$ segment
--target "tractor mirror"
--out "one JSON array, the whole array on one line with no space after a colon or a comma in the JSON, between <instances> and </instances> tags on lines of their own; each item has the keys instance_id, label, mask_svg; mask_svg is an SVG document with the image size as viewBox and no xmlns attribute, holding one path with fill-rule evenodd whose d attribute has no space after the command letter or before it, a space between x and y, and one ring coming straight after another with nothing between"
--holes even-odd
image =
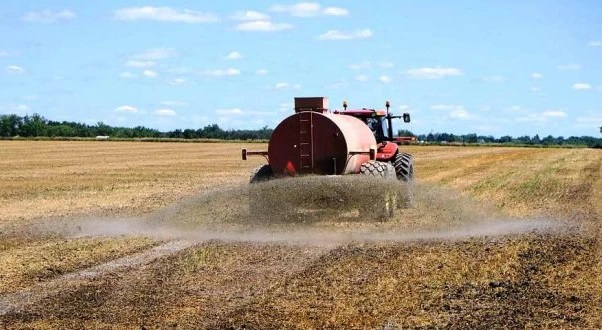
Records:
<instances>
[{"instance_id":1,"label":"tractor mirror","mask_svg":"<svg viewBox=\"0 0 602 330\"><path fill-rule=\"evenodd\" d=\"M408 113L404 113L403 116L403 120L405 123L409 123L410 121L410 114Z\"/></svg>"}]
</instances>

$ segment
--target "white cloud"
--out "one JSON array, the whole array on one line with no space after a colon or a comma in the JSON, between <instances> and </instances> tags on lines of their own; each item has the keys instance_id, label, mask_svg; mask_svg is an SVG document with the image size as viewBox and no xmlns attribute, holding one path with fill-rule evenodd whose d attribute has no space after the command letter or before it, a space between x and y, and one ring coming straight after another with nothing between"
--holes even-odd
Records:
<instances>
[{"instance_id":1,"label":"white cloud","mask_svg":"<svg viewBox=\"0 0 602 330\"><path fill-rule=\"evenodd\" d=\"M410 106L406 105L400 105L399 108L400 111L404 111L410 109Z\"/></svg>"},{"instance_id":2,"label":"white cloud","mask_svg":"<svg viewBox=\"0 0 602 330\"><path fill-rule=\"evenodd\" d=\"M206 70L200 73L203 75L208 76L213 76L217 77L222 76L233 76L240 75L241 71L239 69L231 68L230 68L222 70L221 69L213 70Z\"/></svg>"},{"instance_id":3,"label":"white cloud","mask_svg":"<svg viewBox=\"0 0 602 330\"><path fill-rule=\"evenodd\" d=\"M566 112L558 110L549 110L541 113L542 116L552 118L565 118L568 116Z\"/></svg>"},{"instance_id":4,"label":"white cloud","mask_svg":"<svg viewBox=\"0 0 602 330\"><path fill-rule=\"evenodd\" d=\"M69 20L75 18L76 14L69 10L63 10L55 12L48 10L42 10L44 11L33 12L35 11L29 12L22 17L24 21L36 23L56 23L54 22Z\"/></svg>"},{"instance_id":5,"label":"white cloud","mask_svg":"<svg viewBox=\"0 0 602 330\"><path fill-rule=\"evenodd\" d=\"M137 108L133 106L127 105L123 105L118 107L114 110L117 112L125 112L134 113L138 112L138 108Z\"/></svg>"},{"instance_id":6,"label":"white cloud","mask_svg":"<svg viewBox=\"0 0 602 330\"><path fill-rule=\"evenodd\" d=\"M275 84L273 88L278 90L289 89L299 89L302 87L298 84L296 84L292 85L286 82L279 82Z\"/></svg>"},{"instance_id":7,"label":"white cloud","mask_svg":"<svg viewBox=\"0 0 602 330\"><path fill-rule=\"evenodd\" d=\"M363 29L350 32L344 32L337 30L330 30L322 34L317 37L318 40L342 40L363 39L367 38L372 37L373 33L370 29Z\"/></svg>"},{"instance_id":8,"label":"white cloud","mask_svg":"<svg viewBox=\"0 0 602 330\"><path fill-rule=\"evenodd\" d=\"M144 61L134 60L130 60L123 64L127 67L132 67L143 68L154 67L156 64L156 62L152 61Z\"/></svg>"},{"instance_id":9,"label":"white cloud","mask_svg":"<svg viewBox=\"0 0 602 330\"><path fill-rule=\"evenodd\" d=\"M264 69L258 69L256 72L257 75L264 75L268 74L268 70Z\"/></svg>"},{"instance_id":10,"label":"white cloud","mask_svg":"<svg viewBox=\"0 0 602 330\"><path fill-rule=\"evenodd\" d=\"M487 76L483 77L484 82L485 81L494 82L500 82L505 80L505 77L500 75L496 75L492 76Z\"/></svg>"},{"instance_id":11,"label":"white cloud","mask_svg":"<svg viewBox=\"0 0 602 330\"><path fill-rule=\"evenodd\" d=\"M153 49L149 49L141 53L136 54L132 56L131 55L131 59L145 61L153 61L165 59L177 56L177 52L173 49L167 48L155 48Z\"/></svg>"},{"instance_id":12,"label":"white cloud","mask_svg":"<svg viewBox=\"0 0 602 330\"><path fill-rule=\"evenodd\" d=\"M234 20L247 21L261 21L270 20L270 16L266 14L256 11L249 10L247 11L239 11L234 13L230 18Z\"/></svg>"},{"instance_id":13,"label":"white cloud","mask_svg":"<svg viewBox=\"0 0 602 330\"><path fill-rule=\"evenodd\" d=\"M31 109L28 105L24 104L18 104L13 108L17 111L24 112L31 110Z\"/></svg>"},{"instance_id":14,"label":"white cloud","mask_svg":"<svg viewBox=\"0 0 602 330\"><path fill-rule=\"evenodd\" d=\"M8 67L7 65L7 70L9 73L16 74L24 74L25 72L25 71L22 67L15 65L9 65Z\"/></svg>"},{"instance_id":15,"label":"white cloud","mask_svg":"<svg viewBox=\"0 0 602 330\"><path fill-rule=\"evenodd\" d=\"M588 46L593 47L602 47L602 41L592 41L588 43Z\"/></svg>"},{"instance_id":16,"label":"white cloud","mask_svg":"<svg viewBox=\"0 0 602 330\"><path fill-rule=\"evenodd\" d=\"M186 83L186 79L182 78L176 78L172 80L168 83L171 85L181 85L185 83Z\"/></svg>"},{"instance_id":17,"label":"white cloud","mask_svg":"<svg viewBox=\"0 0 602 330\"><path fill-rule=\"evenodd\" d=\"M349 68L353 70L357 70L366 69L370 68L372 65L370 61L365 61L358 63L349 65Z\"/></svg>"},{"instance_id":18,"label":"white cloud","mask_svg":"<svg viewBox=\"0 0 602 330\"><path fill-rule=\"evenodd\" d=\"M395 67L395 64L391 62L382 62L378 63L378 66L384 69L391 69Z\"/></svg>"},{"instance_id":19,"label":"white cloud","mask_svg":"<svg viewBox=\"0 0 602 330\"><path fill-rule=\"evenodd\" d=\"M136 78L136 75L130 72L123 72L120 74L120 78L121 77L125 79L131 79Z\"/></svg>"},{"instance_id":20,"label":"white cloud","mask_svg":"<svg viewBox=\"0 0 602 330\"><path fill-rule=\"evenodd\" d=\"M540 73L535 72L531 74L531 78L533 79L537 79L535 80L543 78L543 75Z\"/></svg>"},{"instance_id":21,"label":"white cloud","mask_svg":"<svg viewBox=\"0 0 602 330\"><path fill-rule=\"evenodd\" d=\"M10 55L9 52L1 50L0 51L0 57L6 57Z\"/></svg>"},{"instance_id":22,"label":"white cloud","mask_svg":"<svg viewBox=\"0 0 602 330\"><path fill-rule=\"evenodd\" d=\"M243 113L243 111L241 109L237 108L234 108L230 109L219 109L215 110L216 113L222 115L238 115Z\"/></svg>"},{"instance_id":23,"label":"white cloud","mask_svg":"<svg viewBox=\"0 0 602 330\"><path fill-rule=\"evenodd\" d=\"M179 101L163 101L162 100L161 105L175 107L181 107L188 106L188 104L187 102Z\"/></svg>"},{"instance_id":24,"label":"white cloud","mask_svg":"<svg viewBox=\"0 0 602 330\"><path fill-rule=\"evenodd\" d=\"M155 71L149 70L144 70L142 74L147 77L149 78L153 78L157 76L158 75Z\"/></svg>"},{"instance_id":25,"label":"white cloud","mask_svg":"<svg viewBox=\"0 0 602 330\"><path fill-rule=\"evenodd\" d=\"M593 87L590 84L586 83L576 83L571 87L575 90L589 90Z\"/></svg>"},{"instance_id":26,"label":"white cloud","mask_svg":"<svg viewBox=\"0 0 602 330\"><path fill-rule=\"evenodd\" d=\"M9 104L4 106L0 104L0 113L4 113L19 114L25 113L31 110L31 109L28 105L24 104Z\"/></svg>"},{"instance_id":27,"label":"white cloud","mask_svg":"<svg viewBox=\"0 0 602 330\"><path fill-rule=\"evenodd\" d=\"M458 109L456 110L455 110L450 113L450 117L460 119L468 119L469 117L469 113L464 109Z\"/></svg>"},{"instance_id":28,"label":"white cloud","mask_svg":"<svg viewBox=\"0 0 602 330\"><path fill-rule=\"evenodd\" d=\"M362 82L366 82L369 79L367 75L359 75L354 78L358 81Z\"/></svg>"},{"instance_id":29,"label":"white cloud","mask_svg":"<svg viewBox=\"0 0 602 330\"><path fill-rule=\"evenodd\" d=\"M287 13L292 16L301 17L313 17L321 15L332 16L345 16L349 14L349 12L347 9L338 7L327 7L323 9L320 4L311 2L303 2L292 5L282 5L278 4L271 7L269 11Z\"/></svg>"},{"instance_id":30,"label":"white cloud","mask_svg":"<svg viewBox=\"0 0 602 330\"><path fill-rule=\"evenodd\" d=\"M243 57L241 53L237 51L232 51L227 55L223 58L227 60L232 60L241 59Z\"/></svg>"},{"instance_id":31,"label":"white cloud","mask_svg":"<svg viewBox=\"0 0 602 330\"><path fill-rule=\"evenodd\" d=\"M556 68L561 71L571 71L578 70L582 67L578 64L574 63L572 63L568 64L558 65Z\"/></svg>"},{"instance_id":32,"label":"white cloud","mask_svg":"<svg viewBox=\"0 0 602 330\"><path fill-rule=\"evenodd\" d=\"M270 21L264 20L259 20L255 21L251 21L239 24L234 29L238 31L257 32L273 32L287 30L293 27L291 24L285 23L274 23Z\"/></svg>"},{"instance_id":33,"label":"white cloud","mask_svg":"<svg viewBox=\"0 0 602 330\"><path fill-rule=\"evenodd\" d=\"M155 111L154 114L158 116L162 116L166 117L175 116L177 115L176 111L175 111L171 109L159 109Z\"/></svg>"},{"instance_id":34,"label":"white cloud","mask_svg":"<svg viewBox=\"0 0 602 330\"><path fill-rule=\"evenodd\" d=\"M538 86L534 86L530 88L531 93L532 92L537 93L541 92L541 88L537 87Z\"/></svg>"},{"instance_id":35,"label":"white cloud","mask_svg":"<svg viewBox=\"0 0 602 330\"><path fill-rule=\"evenodd\" d=\"M413 78L422 79L440 79L449 76L460 76L464 74L460 69L451 67L446 68L440 67L424 67L422 68L417 68L406 71L406 74Z\"/></svg>"},{"instance_id":36,"label":"white cloud","mask_svg":"<svg viewBox=\"0 0 602 330\"><path fill-rule=\"evenodd\" d=\"M392 80L391 78L385 75L383 75L379 77L379 80L384 83L387 84L391 82Z\"/></svg>"},{"instance_id":37,"label":"white cloud","mask_svg":"<svg viewBox=\"0 0 602 330\"><path fill-rule=\"evenodd\" d=\"M323 10L323 14L325 15L332 16L345 16L349 14L349 12L347 9L338 7L328 7Z\"/></svg>"},{"instance_id":38,"label":"white cloud","mask_svg":"<svg viewBox=\"0 0 602 330\"><path fill-rule=\"evenodd\" d=\"M129 21L147 20L165 22L189 23L190 24L207 23L216 22L220 19L215 15L211 13L206 13L185 9L181 10L168 7L160 7L144 6L142 7L132 7L119 9L114 12L114 18L118 20Z\"/></svg>"}]
</instances>

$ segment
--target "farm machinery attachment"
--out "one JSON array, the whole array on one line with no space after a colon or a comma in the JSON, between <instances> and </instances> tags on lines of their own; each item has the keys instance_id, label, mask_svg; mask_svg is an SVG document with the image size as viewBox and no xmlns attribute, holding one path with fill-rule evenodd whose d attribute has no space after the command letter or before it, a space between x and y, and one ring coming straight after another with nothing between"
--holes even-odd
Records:
<instances>
[{"instance_id":1,"label":"farm machinery attachment","mask_svg":"<svg viewBox=\"0 0 602 330\"><path fill-rule=\"evenodd\" d=\"M390 103L386 102L386 111L365 108L350 110L344 101L342 110L329 111L327 97L296 97L294 113L280 122L274 130L270 138L267 151L250 151L242 148L242 160L254 155L264 156L268 163L257 168L252 172L250 180L250 211L258 216L272 214L281 217L291 213L298 215L315 212L319 209L347 210L352 209L359 211L361 217L389 218L394 216L395 210L408 204L411 198L410 186L414 175L413 156L400 150L397 138L393 136L392 120L400 118L407 123L411 121L408 112L396 117L389 111ZM301 181L292 182L288 177L300 177Z\"/></svg>"}]
</instances>

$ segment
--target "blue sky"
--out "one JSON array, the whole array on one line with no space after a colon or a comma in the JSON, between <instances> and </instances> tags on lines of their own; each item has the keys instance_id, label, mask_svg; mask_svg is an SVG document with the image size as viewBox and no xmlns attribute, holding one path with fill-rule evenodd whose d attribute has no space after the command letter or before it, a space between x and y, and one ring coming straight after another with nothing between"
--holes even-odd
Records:
<instances>
[{"instance_id":1,"label":"blue sky","mask_svg":"<svg viewBox=\"0 0 602 330\"><path fill-rule=\"evenodd\" d=\"M598 136L602 120L602 4L599 0L467 1L345 1L302 2L264 1L107 1L1 1L0 6L0 113L40 114L50 119L128 126L141 125L158 129L197 128L217 122L222 128L249 128L272 127L291 113L294 96L329 96L331 108L339 108L344 99L353 107L382 107L388 98L395 113L411 112L412 124L396 126L418 133L443 132L495 135L585 135Z\"/></svg>"}]
</instances>

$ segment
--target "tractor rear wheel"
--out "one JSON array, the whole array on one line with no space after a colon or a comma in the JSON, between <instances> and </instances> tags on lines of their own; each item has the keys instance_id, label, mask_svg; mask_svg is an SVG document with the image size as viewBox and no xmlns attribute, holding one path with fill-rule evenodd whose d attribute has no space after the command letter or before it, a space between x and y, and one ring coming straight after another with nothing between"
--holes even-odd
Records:
<instances>
[{"instance_id":1,"label":"tractor rear wheel","mask_svg":"<svg viewBox=\"0 0 602 330\"><path fill-rule=\"evenodd\" d=\"M413 160L411 155L407 153L398 153L395 157L394 163L396 174L398 179L408 182L413 180L414 173L413 164Z\"/></svg>"}]
</instances>

